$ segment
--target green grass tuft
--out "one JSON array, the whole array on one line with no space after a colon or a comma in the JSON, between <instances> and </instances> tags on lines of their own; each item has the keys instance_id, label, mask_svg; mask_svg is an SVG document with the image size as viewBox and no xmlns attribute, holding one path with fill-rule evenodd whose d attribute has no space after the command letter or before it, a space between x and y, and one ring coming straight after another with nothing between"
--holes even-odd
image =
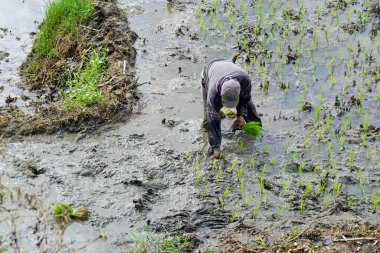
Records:
<instances>
[{"instance_id":1,"label":"green grass tuft","mask_svg":"<svg viewBox=\"0 0 380 253\"><path fill-rule=\"evenodd\" d=\"M255 122L249 122L242 125L243 130L253 137L253 138L257 138L261 136L262 132L262 128L259 123Z\"/></svg>"},{"instance_id":2,"label":"green grass tuft","mask_svg":"<svg viewBox=\"0 0 380 253\"><path fill-rule=\"evenodd\" d=\"M98 103L102 100L102 96L101 92L97 89L97 85L99 85L103 78L103 73L106 67L107 55L104 51L100 53L93 51L89 60L86 66L82 69L80 69L75 73L72 76L66 83L67 89L63 93L64 103L64 107L69 108L86 107Z\"/></svg>"},{"instance_id":3,"label":"green grass tuft","mask_svg":"<svg viewBox=\"0 0 380 253\"><path fill-rule=\"evenodd\" d=\"M46 9L45 18L41 26L35 42L35 52L42 57L53 56L56 54L54 50L54 42L58 35L70 36L78 25L83 24L94 12L94 6L92 0L59 0L49 2L48 8Z\"/></svg>"}]
</instances>

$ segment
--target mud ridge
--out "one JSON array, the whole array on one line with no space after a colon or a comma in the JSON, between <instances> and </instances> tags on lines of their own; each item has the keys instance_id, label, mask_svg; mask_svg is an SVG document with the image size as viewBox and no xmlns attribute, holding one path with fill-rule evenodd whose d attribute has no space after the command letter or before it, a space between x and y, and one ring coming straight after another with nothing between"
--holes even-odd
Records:
<instances>
[{"instance_id":1,"label":"mud ridge","mask_svg":"<svg viewBox=\"0 0 380 253\"><path fill-rule=\"evenodd\" d=\"M19 69L23 78L23 84L38 95L38 101L33 102L35 111L33 115L24 113L21 109L11 105L11 101L5 106L0 108L1 113L0 120L0 136L23 135L54 132L60 129L71 131L78 131L86 127L100 124L114 120L131 113L133 105L138 98L137 89L137 82L134 78L133 68L136 56L136 51L133 45L138 35L129 29L127 18L114 2L95 2L95 13L86 24L76 28L75 35L71 38L58 38L55 48L56 56L39 59L33 49ZM93 49L102 49L108 52L107 68L105 72L104 82L98 86L105 98L99 103L88 108L66 109L61 106L60 93L63 88L62 84L69 76L73 69L80 68L82 63L81 56ZM39 62L40 69L32 70L31 65Z\"/></svg>"}]
</instances>

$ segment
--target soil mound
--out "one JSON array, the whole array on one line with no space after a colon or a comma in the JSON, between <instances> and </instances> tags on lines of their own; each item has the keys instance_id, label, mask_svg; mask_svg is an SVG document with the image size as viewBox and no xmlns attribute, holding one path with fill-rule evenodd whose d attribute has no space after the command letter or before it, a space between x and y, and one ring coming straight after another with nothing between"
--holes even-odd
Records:
<instances>
[{"instance_id":1,"label":"soil mound","mask_svg":"<svg viewBox=\"0 0 380 253\"><path fill-rule=\"evenodd\" d=\"M35 103L35 113L31 115L26 114L16 107L6 106L0 109L0 136L11 136L17 134L33 134L51 132L61 129L72 131L80 130L84 125L102 124L131 112L133 103L137 100L136 85L134 78L133 67L136 56L136 51L133 45L137 37L136 33L130 30L127 18L114 2L96 2L94 15L85 23L75 28L74 36L66 36L58 37L54 46L56 55L42 58L36 54L34 48L20 68L24 80L24 84L38 95L39 101ZM101 102L88 107L68 108L63 107L60 97L64 83L74 70L82 67L84 55L95 49L105 50L108 56L103 82L97 86L105 98Z\"/></svg>"}]
</instances>

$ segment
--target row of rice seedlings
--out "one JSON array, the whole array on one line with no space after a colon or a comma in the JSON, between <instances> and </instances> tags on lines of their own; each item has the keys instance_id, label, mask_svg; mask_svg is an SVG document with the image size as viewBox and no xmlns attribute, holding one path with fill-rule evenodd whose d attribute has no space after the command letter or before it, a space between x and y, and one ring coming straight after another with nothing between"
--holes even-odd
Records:
<instances>
[{"instance_id":1,"label":"row of rice seedlings","mask_svg":"<svg viewBox=\"0 0 380 253\"><path fill-rule=\"evenodd\" d=\"M326 134L330 132L331 122L332 124L332 119L331 115L328 115L325 126L325 131L324 131ZM341 146L344 146L345 141L344 137L340 136L339 139ZM331 166L334 171L334 167L336 171L336 162L332 159L330 159L332 166ZM332 57L331 66L335 66L335 61ZM276 166L272 166L273 165L275 160L272 159L270 163L273 168ZM267 153L266 145L265 147L264 145L263 152L263 153ZM310 157L312 157L314 152L311 149L310 152ZM323 128L318 128L318 136L320 132L323 133L321 130ZM347 126L345 124L342 128L347 130ZM332 157L331 152L329 152L330 156L331 157ZM262 67L262 65L260 62L259 66ZM350 71L346 71L349 73L351 73L351 69ZM260 71L263 73L264 73L264 71ZM330 150L331 148L331 143L330 145ZM293 154L295 153L296 155L296 152L293 152ZM287 153L287 151L283 152L286 153ZM316 116L315 114L315 118L317 118ZM318 117L319 119L319 114Z\"/></svg>"}]
</instances>

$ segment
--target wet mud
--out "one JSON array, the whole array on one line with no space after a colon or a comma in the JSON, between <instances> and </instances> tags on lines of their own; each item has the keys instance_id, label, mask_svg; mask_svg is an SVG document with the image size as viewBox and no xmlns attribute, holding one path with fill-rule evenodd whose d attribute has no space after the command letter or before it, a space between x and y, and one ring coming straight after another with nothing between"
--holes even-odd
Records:
<instances>
[{"instance_id":1,"label":"wet mud","mask_svg":"<svg viewBox=\"0 0 380 253\"><path fill-rule=\"evenodd\" d=\"M314 55L316 69L314 85L310 72L311 61L306 48L301 48L300 70L297 75L296 65L299 54L294 43L300 32L299 19L292 18L291 34L284 28L274 26L273 32L281 37L285 33L292 37L283 43L281 57L276 58L276 43L261 49L260 36L246 38L252 55L247 55L243 42L236 43L233 33L224 41L216 26L208 24L207 32L203 31L195 14L196 2L123 1L119 7L130 15L130 26L139 36L135 44L137 51L135 70L139 83L140 101L134 105L135 114L125 121L96 127L83 128L79 133L57 132L51 135L28 136L4 143L1 158L3 204L9 212L17 205L16 221L28 222L27 229L2 223L4 244L15 251L29 247L34 253L39 251L64 252L66 248L76 252L123 252L133 245L131 234L141 232L145 223L153 235L180 233L193 239L198 248L193 252L314 252L379 252L379 211L373 211L372 197L380 185L379 150L380 131L379 113L375 98L377 87L375 64L371 69L373 85L363 86L365 62L359 51L369 52L369 40L364 42L377 18L375 11L361 34L360 30L339 30L339 36L352 39L351 45L357 45L358 33L363 39L355 49L344 51L356 64L346 92L342 92L348 56L338 58L342 47L347 47L347 40L331 43L329 54L325 53L328 42L321 39ZM223 119L223 159L215 162L208 156L207 133L201 130L203 112L199 72L207 62L216 58L231 58L239 52L236 62L243 67L254 56L258 58L254 65L246 65L253 81L252 97L263 120L264 132L260 139L253 140L243 132L229 132L233 119ZM75 208L85 207L92 211L88 221L80 223L74 222L62 231L52 219L50 213L53 202L66 202ZM316 19L315 5L307 6L307 25L323 32L326 27L322 19ZM336 3L343 4L342 16L350 7L344 5L345 1L332 1L324 6L321 15L329 21L329 10L341 9ZM332 54L337 58L334 71L337 81L334 87L330 87L326 62L331 62ZM282 80L272 71L276 63L282 66ZM212 4L202 7L204 17L208 19ZM290 9L299 17L299 9L294 0ZM314 33L306 32L305 44L309 45ZM261 35L270 38L269 31L262 30ZM315 112L320 106L320 114L316 121ZM330 25L333 33L340 27ZM354 8L361 8L360 3L353 3ZM367 112L368 122L363 121ZM324 90L322 100L318 96Z\"/></svg>"}]
</instances>

